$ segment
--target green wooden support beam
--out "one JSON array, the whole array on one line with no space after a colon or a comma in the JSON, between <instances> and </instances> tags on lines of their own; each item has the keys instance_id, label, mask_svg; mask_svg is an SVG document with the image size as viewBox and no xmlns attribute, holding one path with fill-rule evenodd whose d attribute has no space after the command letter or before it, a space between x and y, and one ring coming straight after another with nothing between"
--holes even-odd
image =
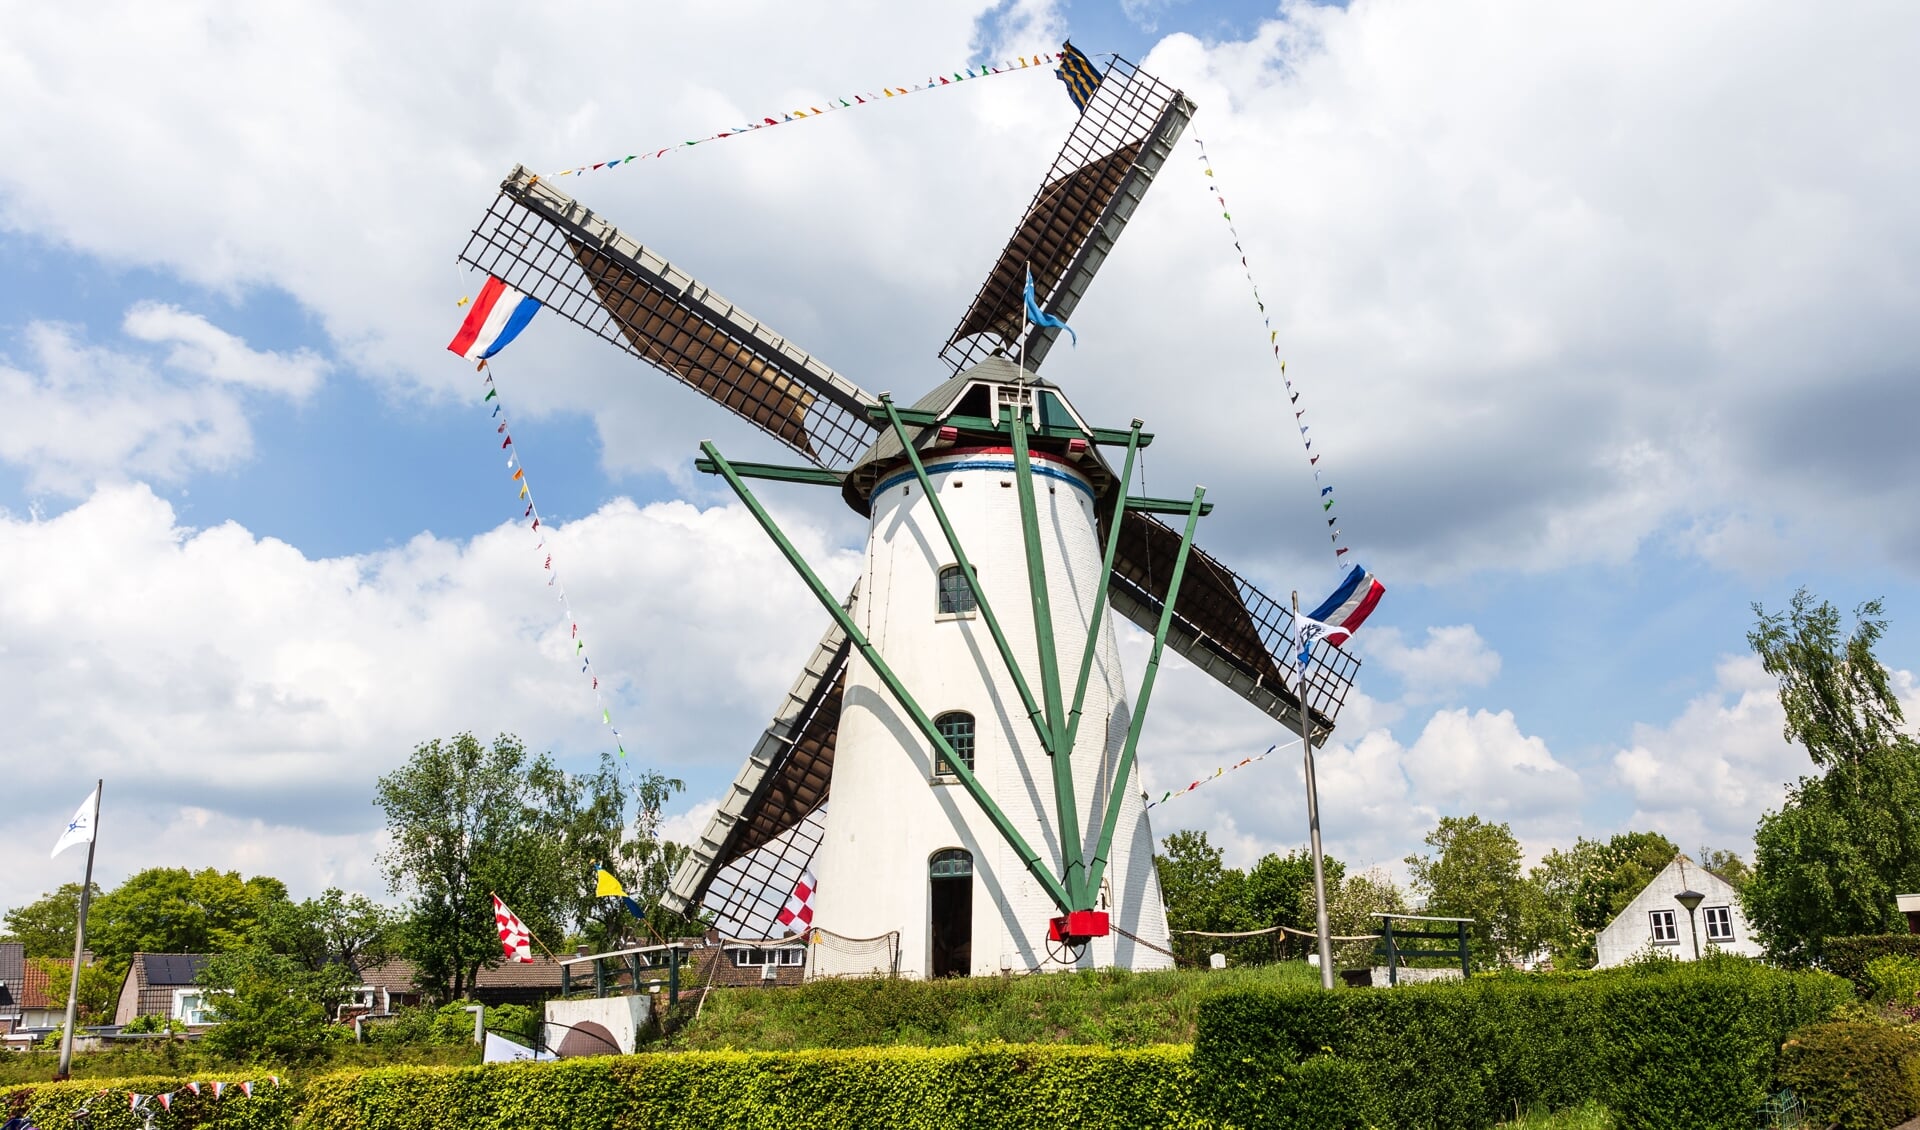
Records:
<instances>
[{"instance_id":1,"label":"green wooden support beam","mask_svg":"<svg viewBox=\"0 0 1920 1130\"><path fill-rule=\"evenodd\" d=\"M1069 752L1075 748L1091 674L1098 650L1109 585L1125 512L1132 500L1125 494L1139 446L1136 442L1129 442L1111 519L1100 576L1094 590L1094 604L1062 747ZM1076 909L1092 909L1097 893L1097 885L1086 885L1078 893L1082 901ZM1136 419L1132 426L1132 436L1139 437L1142 422Z\"/></svg>"},{"instance_id":2,"label":"green wooden support beam","mask_svg":"<svg viewBox=\"0 0 1920 1130\"><path fill-rule=\"evenodd\" d=\"M951 426L971 431L1007 432L1006 424L985 417L954 415L943 418L936 412L901 408L895 408L901 420L909 426ZM1093 443L1105 446L1125 446L1134 441L1135 431L1095 427L1086 432L1076 428L1043 428L1028 424L1029 434L1051 439L1089 438ZM869 406L868 413L876 422L886 422L886 411L878 405ZM1139 432L1137 447L1149 446L1153 439L1152 433Z\"/></svg>"},{"instance_id":3,"label":"green wooden support beam","mask_svg":"<svg viewBox=\"0 0 1920 1130\"><path fill-rule=\"evenodd\" d=\"M1107 798L1100 835L1087 877L1088 887L1097 891L1110 855L1112 842L1147 710L1152 694L1197 524L1202 511L1205 489L1197 486L1187 512L1188 518L1175 561L1149 657L1135 702L1127 736Z\"/></svg>"},{"instance_id":4,"label":"green wooden support beam","mask_svg":"<svg viewBox=\"0 0 1920 1130\"><path fill-rule=\"evenodd\" d=\"M734 472L743 478L754 478L817 485L841 486L844 480L844 474L818 468L745 462L730 463ZM720 474L718 466L708 459L702 458L695 461L695 470L710 474Z\"/></svg>"},{"instance_id":5,"label":"green wooden support beam","mask_svg":"<svg viewBox=\"0 0 1920 1130\"><path fill-rule=\"evenodd\" d=\"M1080 903L1085 876L1070 747L1062 745L1066 722L1042 542L1038 523L1031 462L1023 410L1016 405L1007 412L1015 462L1015 476L1034 622L1034 629L1047 721L1053 736L1047 744L1052 764L1057 830L1061 846L1062 878L1071 900Z\"/></svg>"},{"instance_id":6,"label":"green wooden support beam","mask_svg":"<svg viewBox=\"0 0 1920 1130\"><path fill-rule=\"evenodd\" d=\"M1148 513L1176 514L1183 515L1187 514L1191 504L1189 500L1167 499L1138 496L1128 496L1125 500L1127 509ZM1213 509L1213 503L1205 503L1200 512L1202 516L1209 515Z\"/></svg>"},{"instance_id":7,"label":"green wooden support beam","mask_svg":"<svg viewBox=\"0 0 1920 1130\"><path fill-rule=\"evenodd\" d=\"M1062 913L1072 910L1068 893L960 758L830 590L822 583L747 486L710 441L702 441L701 450L736 493L816 597L878 675L938 757L943 755L964 789L973 798Z\"/></svg>"},{"instance_id":8,"label":"green wooden support beam","mask_svg":"<svg viewBox=\"0 0 1920 1130\"><path fill-rule=\"evenodd\" d=\"M935 488L895 406L887 394L882 394L881 401L887 420L908 458L943 533L1013 681L1018 694L1045 752L1052 754L1056 737L1033 694L987 597L949 519L944 505Z\"/></svg>"}]
</instances>

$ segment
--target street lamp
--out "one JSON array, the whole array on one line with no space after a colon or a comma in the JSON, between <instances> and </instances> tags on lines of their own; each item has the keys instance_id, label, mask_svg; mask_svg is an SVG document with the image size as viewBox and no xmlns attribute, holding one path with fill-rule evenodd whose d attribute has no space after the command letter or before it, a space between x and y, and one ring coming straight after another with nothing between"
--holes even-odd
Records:
<instances>
[{"instance_id":1,"label":"street lamp","mask_svg":"<svg viewBox=\"0 0 1920 1130\"><path fill-rule=\"evenodd\" d=\"M1688 910L1690 930L1693 942L1694 957L1697 961L1701 957L1695 916L1697 909L1706 896L1689 888L1679 893L1674 898Z\"/></svg>"}]
</instances>

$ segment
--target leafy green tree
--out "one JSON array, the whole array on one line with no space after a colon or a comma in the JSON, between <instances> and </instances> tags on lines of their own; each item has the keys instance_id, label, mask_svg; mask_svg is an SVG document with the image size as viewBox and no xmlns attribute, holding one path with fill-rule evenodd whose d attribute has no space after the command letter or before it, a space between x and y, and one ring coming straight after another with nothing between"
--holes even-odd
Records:
<instances>
[{"instance_id":1,"label":"leafy green tree","mask_svg":"<svg viewBox=\"0 0 1920 1130\"><path fill-rule=\"evenodd\" d=\"M1316 928L1317 918L1313 892L1311 854L1306 848L1294 848L1285 857L1272 852L1264 856L1248 871L1242 888L1243 918L1253 924L1247 928L1279 926L1310 932ZM1299 959L1318 949L1314 939L1283 932L1271 941L1271 951ZM1344 876L1346 867L1337 858L1324 857L1323 869L1330 906Z\"/></svg>"},{"instance_id":2,"label":"leafy green tree","mask_svg":"<svg viewBox=\"0 0 1920 1130\"><path fill-rule=\"evenodd\" d=\"M1703 845L1700 849L1698 861L1703 868L1726 881L1738 891L1743 890L1753 875L1752 867L1733 850L1709 849Z\"/></svg>"},{"instance_id":3,"label":"leafy green tree","mask_svg":"<svg viewBox=\"0 0 1920 1130\"><path fill-rule=\"evenodd\" d=\"M274 952L291 956L312 972L336 965L356 974L387 959L393 952L399 925L398 916L390 909L359 893L349 895L338 888L329 888L318 898L274 904L264 914L252 933L255 942Z\"/></svg>"},{"instance_id":4,"label":"leafy green tree","mask_svg":"<svg viewBox=\"0 0 1920 1130\"><path fill-rule=\"evenodd\" d=\"M1436 854L1406 856L1415 889L1426 896L1428 914L1473 918L1470 932L1479 961L1490 963L1528 953L1539 941L1528 932L1532 920L1537 920L1528 904L1529 890L1521 867L1522 851L1508 824L1484 822L1476 815L1443 818L1424 841Z\"/></svg>"},{"instance_id":5,"label":"leafy green tree","mask_svg":"<svg viewBox=\"0 0 1920 1130\"><path fill-rule=\"evenodd\" d=\"M250 932L271 907L287 902L286 885L268 875L242 879L239 872L158 867L140 871L92 902L88 922L88 944L101 961L117 971L125 971L133 953L213 953L246 945Z\"/></svg>"},{"instance_id":6,"label":"leafy green tree","mask_svg":"<svg viewBox=\"0 0 1920 1130\"><path fill-rule=\"evenodd\" d=\"M1659 833L1628 831L1602 841L1580 838L1571 849L1551 851L1530 874L1533 922L1528 932L1549 948L1560 968L1591 968L1596 960L1594 939L1679 852L1673 842Z\"/></svg>"},{"instance_id":7,"label":"leafy green tree","mask_svg":"<svg viewBox=\"0 0 1920 1130\"><path fill-rule=\"evenodd\" d=\"M1763 815L1757 829L1754 875L1741 894L1746 914L1773 958L1793 963L1819 961L1828 937L1896 930L1900 925L1895 896L1920 885L1920 744L1900 729L1904 719L1888 673L1874 652L1886 629L1879 600L1858 606L1851 631L1843 631L1839 610L1800 589L1785 612L1770 614L1755 604L1756 624L1748 638L1765 669L1779 681L1787 739L1802 746L1822 775L1798 780L1780 810Z\"/></svg>"},{"instance_id":8,"label":"leafy green tree","mask_svg":"<svg viewBox=\"0 0 1920 1130\"><path fill-rule=\"evenodd\" d=\"M517 738L502 733L489 747L464 732L447 741L436 739L419 745L406 765L377 780L375 803L385 811L392 847L381 857L393 890L410 898L409 916L402 934L402 950L417 964L422 982L447 1000L467 994L480 968L499 964L502 955L494 925L492 899L496 893L539 937L559 941L577 890L577 878L569 874L564 829L554 825L547 803L557 788L558 771L546 756L531 757Z\"/></svg>"},{"instance_id":9,"label":"leafy green tree","mask_svg":"<svg viewBox=\"0 0 1920 1130\"><path fill-rule=\"evenodd\" d=\"M250 945L214 955L202 970L198 982L209 990L208 999L217 1022L203 1037L206 1048L223 1059L238 1062L302 1063L317 1058L326 1044L342 1037L344 1031L328 1025L335 1007L346 999L355 978L343 965L333 964L316 971L305 967L297 958L257 945Z\"/></svg>"},{"instance_id":10,"label":"leafy green tree","mask_svg":"<svg viewBox=\"0 0 1920 1130\"><path fill-rule=\"evenodd\" d=\"M116 1008L124 976L98 961L82 966L79 981L79 999L77 1011L81 1025L109 1023ZM64 1011L72 986L70 957L65 959L31 958L47 976L47 995L53 1008Z\"/></svg>"},{"instance_id":11,"label":"leafy green tree","mask_svg":"<svg viewBox=\"0 0 1920 1130\"><path fill-rule=\"evenodd\" d=\"M1225 868L1221 850L1210 845L1204 832L1187 830L1174 833L1163 840L1164 853L1155 857L1170 928L1175 931L1172 944L1178 960L1203 964L1208 954L1220 948L1219 940L1180 935L1177 931L1233 932L1248 928L1241 903L1244 875L1236 869Z\"/></svg>"},{"instance_id":12,"label":"leafy green tree","mask_svg":"<svg viewBox=\"0 0 1920 1130\"><path fill-rule=\"evenodd\" d=\"M1351 875L1344 875L1337 884L1329 877L1328 902L1330 933L1336 937L1364 937L1379 933L1380 922L1376 915L1387 913L1404 913L1409 909L1404 893L1384 870L1377 868ZM1336 968L1371 967L1375 962L1375 941L1333 942L1333 950ZM1316 948L1318 943L1308 940L1306 945Z\"/></svg>"},{"instance_id":13,"label":"leafy green tree","mask_svg":"<svg viewBox=\"0 0 1920 1130\"><path fill-rule=\"evenodd\" d=\"M563 873L575 880L564 905L567 919L594 950L612 950L633 937L662 939L679 921L658 904L685 849L659 839L663 807L685 783L651 771L640 772L631 782L633 821L628 823L628 777L611 755L603 754L596 772L580 774L556 773L546 779L544 804L563 841ZM621 900L597 896L595 868L604 865L622 884L629 897L647 913L638 922Z\"/></svg>"},{"instance_id":14,"label":"leafy green tree","mask_svg":"<svg viewBox=\"0 0 1920 1130\"><path fill-rule=\"evenodd\" d=\"M68 883L30 903L8 910L4 916L5 932L0 938L24 944L27 958L71 958L74 946L74 930L77 918L81 884ZM99 899L100 887L95 883L92 897Z\"/></svg>"}]
</instances>

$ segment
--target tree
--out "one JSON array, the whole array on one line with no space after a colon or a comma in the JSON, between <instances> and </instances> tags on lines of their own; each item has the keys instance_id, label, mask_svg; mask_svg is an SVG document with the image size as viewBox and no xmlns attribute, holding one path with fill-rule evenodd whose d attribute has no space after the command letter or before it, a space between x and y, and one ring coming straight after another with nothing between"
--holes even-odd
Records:
<instances>
[{"instance_id":1,"label":"tree","mask_svg":"<svg viewBox=\"0 0 1920 1130\"><path fill-rule=\"evenodd\" d=\"M1703 845L1700 849L1699 863L1704 869L1726 881L1738 891L1743 890L1753 875L1752 867L1735 852L1730 850L1709 849Z\"/></svg>"},{"instance_id":2,"label":"tree","mask_svg":"<svg viewBox=\"0 0 1920 1130\"><path fill-rule=\"evenodd\" d=\"M1155 859L1167 913L1177 959L1192 963L1204 963L1208 954L1217 948L1215 939L1184 936L1177 931L1231 932L1247 928L1239 907L1244 876L1237 870L1224 868L1222 851L1210 845L1204 832L1187 830L1174 833L1164 840L1165 855L1156 854Z\"/></svg>"},{"instance_id":3,"label":"tree","mask_svg":"<svg viewBox=\"0 0 1920 1130\"><path fill-rule=\"evenodd\" d=\"M337 887L328 889L318 898L275 904L266 912L252 934L257 943L271 951L293 957L308 970L317 972L334 964L356 975L390 957L398 932L398 920L393 911L358 892L350 896Z\"/></svg>"},{"instance_id":4,"label":"tree","mask_svg":"<svg viewBox=\"0 0 1920 1130\"><path fill-rule=\"evenodd\" d=\"M1570 850L1549 852L1530 874L1533 902L1531 934L1550 949L1557 966L1565 968L1591 968L1596 960L1594 939L1679 852L1673 842L1659 833L1630 831L1616 834L1605 842L1580 838Z\"/></svg>"},{"instance_id":5,"label":"tree","mask_svg":"<svg viewBox=\"0 0 1920 1130\"><path fill-rule=\"evenodd\" d=\"M1317 918L1312 880L1311 854L1306 848L1294 848L1285 857L1272 852L1263 857L1248 871L1243 887L1244 918L1254 925L1248 928L1279 926L1310 932L1316 930ZM1275 952L1296 957L1317 951L1316 940L1283 932L1273 940ZM1345 868L1339 860L1327 856L1323 860L1323 871L1330 904L1343 879Z\"/></svg>"},{"instance_id":6,"label":"tree","mask_svg":"<svg viewBox=\"0 0 1920 1130\"><path fill-rule=\"evenodd\" d=\"M612 755L603 754L596 772L582 774L555 773L545 781L545 805L563 838L564 873L576 879L566 898L566 916L596 951L614 950L632 934L661 939L677 924L678 916L668 914L658 905L686 848L659 840L663 807L685 783L651 771L643 771L630 783L635 812L631 825L627 821L628 781ZM647 913L638 922L621 901L597 896L595 867L604 866L620 880L629 897Z\"/></svg>"},{"instance_id":7,"label":"tree","mask_svg":"<svg viewBox=\"0 0 1920 1130\"><path fill-rule=\"evenodd\" d=\"M1171 834L1161 843L1166 852L1155 857L1170 928L1226 934L1283 926L1312 932L1316 920L1311 883L1311 857L1305 849L1295 849L1285 856L1269 853L1248 872L1223 866L1223 853L1209 843L1204 832L1184 831ZM1282 933L1242 938L1175 936L1173 947L1180 962L1204 963L1212 952L1221 952L1240 962L1271 960L1277 955L1313 953L1315 942ZM1328 856L1324 861L1330 898L1345 871L1341 862Z\"/></svg>"},{"instance_id":8,"label":"tree","mask_svg":"<svg viewBox=\"0 0 1920 1130\"><path fill-rule=\"evenodd\" d=\"M88 944L104 964L124 972L133 953L211 953L246 945L249 933L270 908L287 901L286 886L276 878L259 876L243 880L238 872L157 867L140 871L93 901L88 918Z\"/></svg>"},{"instance_id":9,"label":"tree","mask_svg":"<svg viewBox=\"0 0 1920 1130\"><path fill-rule=\"evenodd\" d=\"M1529 952L1538 941L1528 934L1529 915L1527 886L1521 870L1522 850L1507 824L1483 822L1476 814L1465 817L1445 817L1423 841L1437 853L1430 856L1406 856L1415 888L1426 896L1428 914L1473 918L1470 932L1476 952L1482 962L1493 962Z\"/></svg>"},{"instance_id":10,"label":"tree","mask_svg":"<svg viewBox=\"0 0 1920 1130\"><path fill-rule=\"evenodd\" d=\"M467 994L480 968L497 964L503 957L494 926L492 898L497 893L537 936L560 940L577 880L566 872L565 831L551 824L546 803L557 788L555 767L546 756L530 757L519 739L502 733L489 748L464 732L445 742L437 739L418 745L407 764L377 781L375 803L385 811L392 846L381 858L393 890L412 899L401 947L415 961L423 983L450 1000Z\"/></svg>"},{"instance_id":11,"label":"tree","mask_svg":"<svg viewBox=\"0 0 1920 1130\"><path fill-rule=\"evenodd\" d=\"M23 943L27 958L71 958L74 948L74 931L82 885L70 882L28 904L8 910L4 916L6 940ZM95 883L92 896L98 900L101 888Z\"/></svg>"},{"instance_id":12,"label":"tree","mask_svg":"<svg viewBox=\"0 0 1920 1130\"><path fill-rule=\"evenodd\" d=\"M1858 606L1851 631L1843 632L1839 610L1800 589L1785 612L1770 614L1755 604L1756 625L1747 638L1766 669L1779 683L1787 739L1804 747L1821 776L1802 778L1790 789L1781 810L1763 815L1756 831L1754 875L1741 894L1746 914L1774 959L1795 963L1819 960L1829 936L1892 931L1900 925L1895 896L1920 885L1920 744L1900 729L1904 719L1888 673L1873 651L1886 629L1879 600Z\"/></svg>"},{"instance_id":13,"label":"tree","mask_svg":"<svg viewBox=\"0 0 1920 1130\"><path fill-rule=\"evenodd\" d=\"M1350 876L1344 876L1337 884L1329 877L1328 909L1331 935L1338 937L1360 937L1380 933L1380 921L1375 915L1386 913L1406 913L1407 905L1404 894L1385 871L1376 868ZM1370 967L1374 964L1376 943L1372 941L1355 941L1332 944L1336 967Z\"/></svg>"},{"instance_id":14,"label":"tree","mask_svg":"<svg viewBox=\"0 0 1920 1130\"><path fill-rule=\"evenodd\" d=\"M203 1037L207 1049L230 1061L297 1063L313 1059L338 1030L330 1030L328 1021L336 1006L344 1001L355 979L343 964L331 964L319 970L307 969L296 957L271 951L263 945L250 945L214 955L202 970L198 982L209 990L208 999L217 1022Z\"/></svg>"},{"instance_id":15,"label":"tree","mask_svg":"<svg viewBox=\"0 0 1920 1130\"><path fill-rule=\"evenodd\" d=\"M124 975L97 961L81 967L77 1013L80 1024L95 1024L111 1022L122 986ZM47 996L53 1008L63 1010L66 1006L72 986L71 975L71 957L64 959L30 958L47 976Z\"/></svg>"}]
</instances>

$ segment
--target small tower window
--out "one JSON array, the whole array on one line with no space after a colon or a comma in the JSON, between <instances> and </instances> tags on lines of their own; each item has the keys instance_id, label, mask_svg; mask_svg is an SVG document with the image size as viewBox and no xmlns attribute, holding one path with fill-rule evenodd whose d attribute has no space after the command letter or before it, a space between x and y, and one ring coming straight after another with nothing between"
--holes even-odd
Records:
<instances>
[{"instance_id":1,"label":"small tower window","mask_svg":"<svg viewBox=\"0 0 1920 1130\"><path fill-rule=\"evenodd\" d=\"M961 568L957 564L942 567L938 574L938 613L943 615L973 613L977 608L977 599Z\"/></svg>"},{"instance_id":2,"label":"small tower window","mask_svg":"<svg viewBox=\"0 0 1920 1130\"><path fill-rule=\"evenodd\" d=\"M952 748L959 760L970 772L975 764L974 752L975 720L971 714L964 712L949 712L934 719L935 728ZM955 771L943 753L937 755L936 774L943 776L955 776Z\"/></svg>"}]
</instances>

